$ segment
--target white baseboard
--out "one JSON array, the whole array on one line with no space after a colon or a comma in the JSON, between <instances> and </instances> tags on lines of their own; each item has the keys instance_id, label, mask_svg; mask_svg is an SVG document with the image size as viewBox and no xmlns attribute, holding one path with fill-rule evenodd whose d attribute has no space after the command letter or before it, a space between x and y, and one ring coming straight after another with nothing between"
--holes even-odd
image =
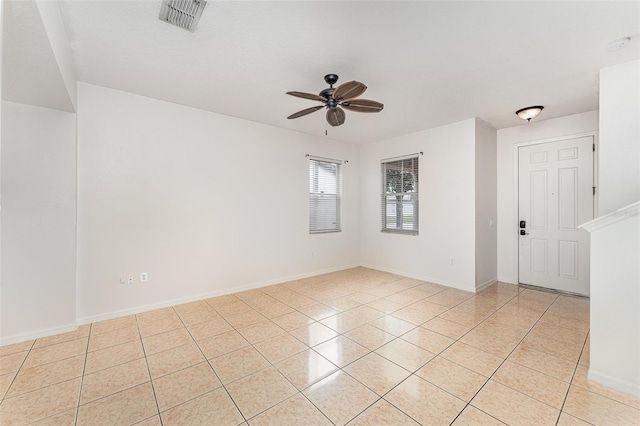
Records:
<instances>
[{"instance_id":1,"label":"white baseboard","mask_svg":"<svg viewBox=\"0 0 640 426\"><path fill-rule=\"evenodd\" d=\"M224 289L186 297L159 302L101 314L82 317L77 320L79 325L87 324L116 318L129 315L135 314L182 304L206 299L259 288L318 275L354 268L361 265L356 264L353 264L307 273L275 279L252 283Z\"/></svg>"},{"instance_id":2,"label":"white baseboard","mask_svg":"<svg viewBox=\"0 0 640 426\"><path fill-rule=\"evenodd\" d=\"M587 378L593 381L604 385L609 387L632 395L640 397L640 383L635 383L613 377L604 373L599 372L594 370L590 368L588 371Z\"/></svg>"},{"instance_id":3,"label":"white baseboard","mask_svg":"<svg viewBox=\"0 0 640 426\"><path fill-rule=\"evenodd\" d=\"M259 288L267 286L333 272L349 269L361 266L408 277L466 291L477 291L456 283L446 282L429 277L369 264L350 264L337 267L325 269L307 273L252 283L196 295L159 302L105 313L78 318L76 323L63 326L39 330L27 333L6 336L1 338L0 345L5 345L49 336L61 333L77 330L78 325L82 325L149 311L205 299ZM482 284L481 289L492 284L496 280Z\"/></svg>"},{"instance_id":4,"label":"white baseboard","mask_svg":"<svg viewBox=\"0 0 640 426\"><path fill-rule=\"evenodd\" d=\"M504 283L517 285L518 284L517 280L514 280L513 277L510 277L498 276L497 280Z\"/></svg>"},{"instance_id":5,"label":"white baseboard","mask_svg":"<svg viewBox=\"0 0 640 426\"><path fill-rule=\"evenodd\" d=\"M493 278L489 280L488 280L476 287L476 293L478 293L482 291L493 284L499 281L498 280L497 278Z\"/></svg>"},{"instance_id":6,"label":"white baseboard","mask_svg":"<svg viewBox=\"0 0 640 426\"><path fill-rule=\"evenodd\" d=\"M418 274L408 273L410 272L396 270L375 265L364 263L360 266L364 267L395 274L428 282L453 288L465 291L473 292L477 291L473 288L471 289L463 285L455 283L446 282L428 277Z\"/></svg>"},{"instance_id":7,"label":"white baseboard","mask_svg":"<svg viewBox=\"0 0 640 426\"><path fill-rule=\"evenodd\" d=\"M0 346L3 346L11 344L50 336L71 331L75 331L79 328L77 323L73 323L67 325L44 329L26 333L15 334L13 335L3 336L0 342Z\"/></svg>"}]
</instances>

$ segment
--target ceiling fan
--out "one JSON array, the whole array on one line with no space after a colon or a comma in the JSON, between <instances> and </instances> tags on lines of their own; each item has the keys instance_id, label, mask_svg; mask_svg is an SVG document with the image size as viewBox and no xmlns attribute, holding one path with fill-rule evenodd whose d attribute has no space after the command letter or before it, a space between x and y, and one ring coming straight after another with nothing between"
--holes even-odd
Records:
<instances>
[{"instance_id":1,"label":"ceiling fan","mask_svg":"<svg viewBox=\"0 0 640 426\"><path fill-rule=\"evenodd\" d=\"M343 109L357 112L374 113L380 112L384 106L382 103L376 101L364 99L355 99L366 91L367 87L363 83L356 81L352 81L342 84L336 88L332 87L338 80L337 74L328 74L323 78L330 87L323 90L317 95L308 93L294 91L286 92L289 95L306 99L319 101L323 104L299 111L287 117L289 119L295 119L319 110L323 108L327 108L326 118L328 123L333 127L342 125L345 121L345 113Z\"/></svg>"}]
</instances>

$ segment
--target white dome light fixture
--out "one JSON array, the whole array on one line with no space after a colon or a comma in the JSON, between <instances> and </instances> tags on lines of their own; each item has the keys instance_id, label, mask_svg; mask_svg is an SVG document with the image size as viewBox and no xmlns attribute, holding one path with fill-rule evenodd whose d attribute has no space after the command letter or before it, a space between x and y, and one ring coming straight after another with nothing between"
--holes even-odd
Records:
<instances>
[{"instance_id":1,"label":"white dome light fixture","mask_svg":"<svg viewBox=\"0 0 640 426\"><path fill-rule=\"evenodd\" d=\"M544 106L530 106L518 110L516 113L519 117L530 122L533 118L537 117L544 108Z\"/></svg>"}]
</instances>

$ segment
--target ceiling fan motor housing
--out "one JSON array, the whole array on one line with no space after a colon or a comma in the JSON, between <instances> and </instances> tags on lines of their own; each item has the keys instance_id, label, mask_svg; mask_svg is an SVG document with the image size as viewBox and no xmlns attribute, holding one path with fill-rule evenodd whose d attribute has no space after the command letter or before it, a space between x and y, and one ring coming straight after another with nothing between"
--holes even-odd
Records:
<instances>
[{"instance_id":1,"label":"ceiling fan motor housing","mask_svg":"<svg viewBox=\"0 0 640 426\"><path fill-rule=\"evenodd\" d=\"M334 98L332 97L334 90L335 92L335 88L329 88L322 90L318 95L324 98L328 101L330 101Z\"/></svg>"},{"instance_id":2,"label":"ceiling fan motor housing","mask_svg":"<svg viewBox=\"0 0 640 426\"><path fill-rule=\"evenodd\" d=\"M326 74L324 78L325 82L331 86L332 86L337 82L339 77L335 74Z\"/></svg>"},{"instance_id":3,"label":"ceiling fan motor housing","mask_svg":"<svg viewBox=\"0 0 640 426\"><path fill-rule=\"evenodd\" d=\"M319 95L327 100L329 107L333 107L337 106L337 102L333 98L333 92L336 90L332 87L339 79L338 75L334 74L328 74L324 76L325 82L330 85L330 88L325 89L320 92ZM330 103L333 101L333 104Z\"/></svg>"}]
</instances>

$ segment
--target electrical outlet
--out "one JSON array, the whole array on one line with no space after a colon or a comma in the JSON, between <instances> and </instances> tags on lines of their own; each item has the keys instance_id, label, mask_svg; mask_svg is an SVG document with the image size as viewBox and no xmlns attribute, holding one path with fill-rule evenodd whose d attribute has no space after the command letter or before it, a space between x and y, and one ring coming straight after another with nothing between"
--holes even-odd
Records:
<instances>
[{"instance_id":1,"label":"electrical outlet","mask_svg":"<svg viewBox=\"0 0 640 426\"><path fill-rule=\"evenodd\" d=\"M146 272L142 272L140 275L140 282L147 282L148 280L148 274Z\"/></svg>"},{"instance_id":2,"label":"electrical outlet","mask_svg":"<svg viewBox=\"0 0 640 426\"><path fill-rule=\"evenodd\" d=\"M452 257L450 260L450 265L454 265L455 263L455 261Z\"/></svg>"},{"instance_id":3,"label":"electrical outlet","mask_svg":"<svg viewBox=\"0 0 640 426\"><path fill-rule=\"evenodd\" d=\"M134 284L134 277L131 275L129 275L127 280L127 284Z\"/></svg>"},{"instance_id":4,"label":"electrical outlet","mask_svg":"<svg viewBox=\"0 0 640 426\"><path fill-rule=\"evenodd\" d=\"M127 281L126 277L120 277L120 284L126 284L127 282Z\"/></svg>"}]
</instances>

